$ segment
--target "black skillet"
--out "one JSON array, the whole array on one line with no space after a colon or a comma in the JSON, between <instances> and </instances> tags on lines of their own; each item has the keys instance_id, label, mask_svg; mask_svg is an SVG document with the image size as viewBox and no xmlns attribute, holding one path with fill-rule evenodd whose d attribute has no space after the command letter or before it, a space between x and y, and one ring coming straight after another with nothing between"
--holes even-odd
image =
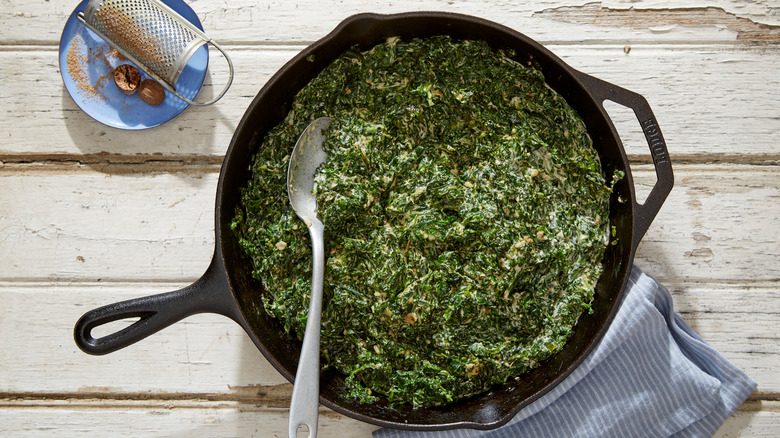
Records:
<instances>
[{"instance_id":1,"label":"black skillet","mask_svg":"<svg viewBox=\"0 0 780 438\"><path fill-rule=\"evenodd\" d=\"M393 15L360 14L347 18L329 34L305 49L280 69L259 92L247 110L234 135L221 170L216 196L215 251L212 262L202 277L193 284L180 290L113 304L86 313L75 325L75 341L88 354L106 354L130 345L193 313L208 312L222 314L237 322L274 367L289 380L293 381L301 344L287 338L278 322L266 314L258 297L263 291L262 285L252 278L250 262L243 256L229 227L239 200L239 190L248 180L250 159L266 132L281 121L289 110L294 95L336 57L354 44L365 50L393 35L406 39L446 34L456 38L484 40L496 48L513 49L519 62L533 62L542 70L549 85L564 97L584 119L607 176L617 168L627 174L616 186L610 204L610 224L616 228L618 244L608 248L603 262L605 270L597 285L592 314L583 313L567 346L537 369L506 385L480 395L441 408L417 409L405 406L391 407L383 401L363 405L345 397L343 376L332 370L321 375L321 403L337 411L363 421L381 426L421 430L462 428L492 429L505 424L518 411L543 395L560 382L583 360L605 333L620 304L637 246L672 188L673 174L665 143L650 107L642 96L585 74L570 67L538 43L511 29L483 19L457 14L416 12ZM628 160L617 133L602 105L607 99L633 110L648 142L658 181L643 204L637 203ZM135 323L115 333L99 338L92 337L91 332L95 327L124 318L139 318Z\"/></svg>"}]
</instances>

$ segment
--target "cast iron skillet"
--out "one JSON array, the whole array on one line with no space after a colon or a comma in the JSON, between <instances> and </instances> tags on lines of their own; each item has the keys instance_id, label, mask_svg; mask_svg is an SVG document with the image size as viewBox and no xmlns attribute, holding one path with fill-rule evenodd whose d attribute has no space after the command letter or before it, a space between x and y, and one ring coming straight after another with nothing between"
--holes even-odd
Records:
<instances>
[{"instance_id":1,"label":"cast iron skillet","mask_svg":"<svg viewBox=\"0 0 780 438\"><path fill-rule=\"evenodd\" d=\"M257 347L281 374L293 382L301 343L288 340L277 321L266 314L258 297L263 293L263 286L252 278L250 262L243 257L230 226L239 201L239 192L249 179L248 163L266 132L281 121L289 110L294 95L336 57L355 44L365 50L393 35L406 39L445 34L453 37L484 40L496 48L514 49L517 61L535 63L544 73L547 83L564 97L584 119L607 175L620 168L627 176L616 185L610 204L610 223L617 231L617 245L609 246L604 259L604 272L597 285L592 314L583 313L567 346L535 370L504 386L475 397L436 409L413 409L407 406L391 407L383 401L362 405L345 397L343 376L332 370L321 375L321 403L341 413L380 426L421 430L467 428L490 429L503 425L521 409L540 397L564 379L586 356L604 334L620 303L637 246L672 188L673 174L665 143L653 113L642 96L574 70L541 45L516 31L489 21L465 15L420 12L391 15L361 14L347 18L329 34L305 49L280 69L257 94L237 128L222 166L216 195L215 251L212 262L202 277L193 284L180 290L113 304L86 313L75 325L75 341L88 354L106 354L125 347L187 316L201 312L213 312L232 318L245 330ZM636 201L630 169L622 144L602 105L605 99L632 108L646 137L655 167L657 181L643 205ZM135 323L115 333L96 339L90 333L95 327L124 318L139 318Z\"/></svg>"}]
</instances>

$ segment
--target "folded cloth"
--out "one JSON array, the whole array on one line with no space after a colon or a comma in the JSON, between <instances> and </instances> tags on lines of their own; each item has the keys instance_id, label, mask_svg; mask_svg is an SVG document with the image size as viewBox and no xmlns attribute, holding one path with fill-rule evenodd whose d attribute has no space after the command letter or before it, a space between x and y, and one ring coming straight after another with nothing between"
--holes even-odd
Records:
<instances>
[{"instance_id":1,"label":"folded cloth","mask_svg":"<svg viewBox=\"0 0 780 438\"><path fill-rule=\"evenodd\" d=\"M505 426L488 432L466 429L435 432L416 432L388 429L376 430L374 438L431 438L598 437L711 437L755 389L756 383L706 343L674 312L669 291L634 266L627 287L627 294L613 322L604 337L578 368L547 394L523 409Z\"/></svg>"}]
</instances>

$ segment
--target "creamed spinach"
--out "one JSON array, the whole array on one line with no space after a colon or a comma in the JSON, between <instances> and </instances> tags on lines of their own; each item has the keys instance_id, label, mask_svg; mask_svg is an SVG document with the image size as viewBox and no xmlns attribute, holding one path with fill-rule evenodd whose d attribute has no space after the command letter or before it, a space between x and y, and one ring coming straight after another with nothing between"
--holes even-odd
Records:
<instances>
[{"instance_id":1,"label":"creamed spinach","mask_svg":"<svg viewBox=\"0 0 780 438\"><path fill-rule=\"evenodd\" d=\"M290 208L285 186L288 157L300 133L315 117L333 116L324 147L330 156L317 172L315 190L326 239L325 301L320 348L324 365L344 373L352 396L367 402L383 396L391 402L425 406L442 405L486 390L534 368L563 347L582 311L589 309L607 241L608 200L611 192L580 116L546 84L540 71L512 60L512 53L492 50L485 42L438 37L405 41L394 38L363 53L355 47L342 55L299 92L286 119L262 138L232 226L266 291L261 298L266 311L278 319L292 338L303 336L311 283L311 251L307 228Z\"/></svg>"}]
</instances>

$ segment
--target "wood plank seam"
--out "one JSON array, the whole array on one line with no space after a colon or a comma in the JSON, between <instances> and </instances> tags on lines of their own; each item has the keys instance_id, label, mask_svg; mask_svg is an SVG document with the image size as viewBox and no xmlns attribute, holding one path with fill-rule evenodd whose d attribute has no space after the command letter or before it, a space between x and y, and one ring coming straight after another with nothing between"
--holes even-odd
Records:
<instances>
[{"instance_id":1,"label":"wood plank seam","mask_svg":"<svg viewBox=\"0 0 780 438\"><path fill-rule=\"evenodd\" d=\"M268 385L253 385L238 387L229 385L230 391L225 393L198 393L194 392L168 393L128 392L123 393L94 391L90 392L59 392L55 393L41 392L0 392L0 404L11 404L15 401L54 401L61 400L84 401L88 400L97 401L148 401L169 402L192 401L248 403L253 404L260 402L270 405L280 404L282 406L287 406L292 392L292 384ZM780 392L762 391L756 390L746 401L780 401Z\"/></svg>"}]
</instances>

